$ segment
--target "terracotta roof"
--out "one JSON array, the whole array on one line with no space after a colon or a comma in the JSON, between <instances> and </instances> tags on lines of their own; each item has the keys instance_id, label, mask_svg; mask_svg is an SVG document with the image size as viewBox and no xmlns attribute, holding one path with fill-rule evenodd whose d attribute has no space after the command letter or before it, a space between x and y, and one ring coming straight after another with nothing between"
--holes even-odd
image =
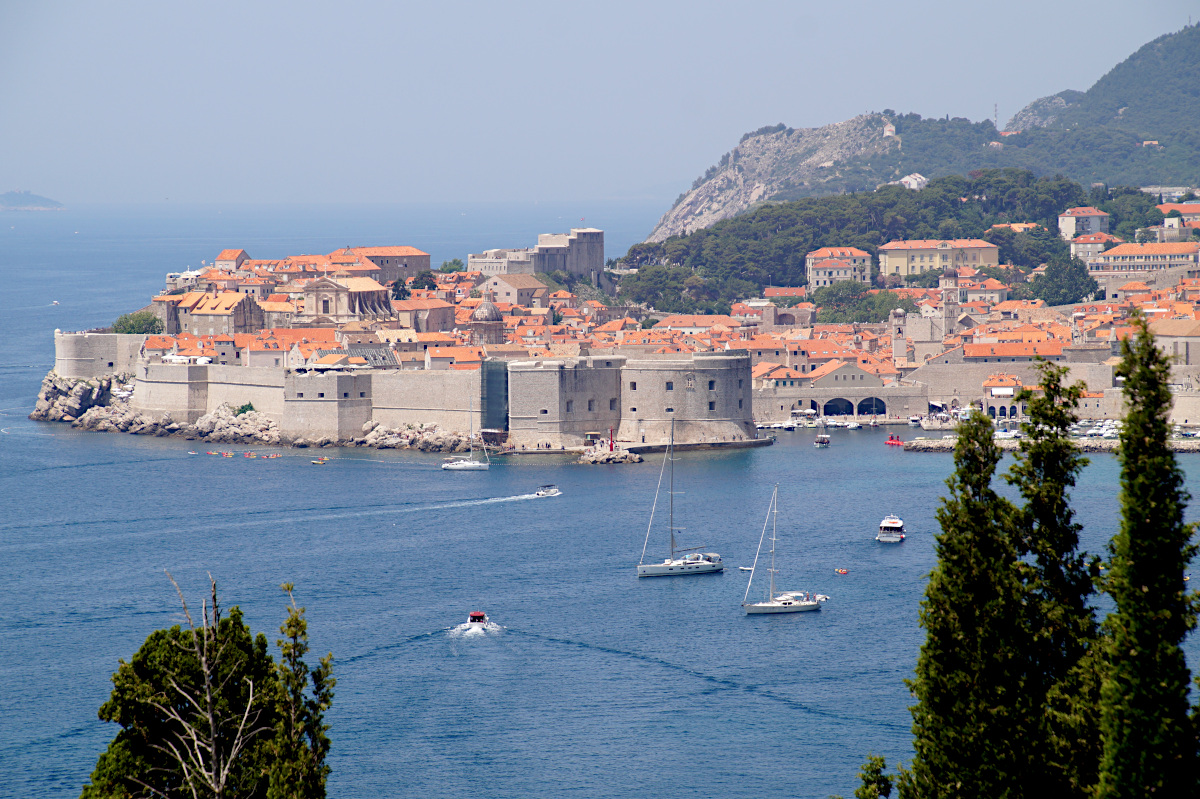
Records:
<instances>
[{"instance_id":1,"label":"terracotta roof","mask_svg":"<svg viewBox=\"0 0 1200 799\"><path fill-rule=\"evenodd\" d=\"M955 239L953 240L912 240L894 241L880 246L878 250L935 249L944 246L951 248L997 248L997 245L978 239Z\"/></svg>"},{"instance_id":2,"label":"terracotta roof","mask_svg":"<svg viewBox=\"0 0 1200 799\"><path fill-rule=\"evenodd\" d=\"M869 258L870 254L857 248L851 247L824 247L807 253L806 258L824 260L824 259L848 257L865 258Z\"/></svg>"},{"instance_id":3,"label":"terracotta roof","mask_svg":"<svg viewBox=\"0 0 1200 799\"><path fill-rule=\"evenodd\" d=\"M1080 217L1089 216L1108 216L1108 214L1093 207L1084 206L1086 207L1078 207L1069 209L1063 212L1060 216Z\"/></svg>"},{"instance_id":4,"label":"terracotta roof","mask_svg":"<svg viewBox=\"0 0 1200 799\"><path fill-rule=\"evenodd\" d=\"M1117 256L1162 255L1181 255L1192 254L1200 252L1200 244L1184 242L1177 243L1149 243L1145 244L1127 243L1118 245L1104 253L1104 257Z\"/></svg>"},{"instance_id":5,"label":"terracotta roof","mask_svg":"<svg viewBox=\"0 0 1200 799\"><path fill-rule=\"evenodd\" d=\"M1062 354L1063 343L1054 341L1027 343L1025 342L971 343L963 345L964 357L969 358L998 357L1032 357L1036 355L1045 356L1056 356Z\"/></svg>"}]
</instances>

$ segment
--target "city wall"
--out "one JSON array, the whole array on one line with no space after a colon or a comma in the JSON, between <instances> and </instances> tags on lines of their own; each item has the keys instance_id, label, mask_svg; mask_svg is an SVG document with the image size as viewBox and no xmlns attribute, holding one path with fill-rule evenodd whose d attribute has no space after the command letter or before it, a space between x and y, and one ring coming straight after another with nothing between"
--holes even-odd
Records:
<instances>
[{"instance_id":1,"label":"city wall","mask_svg":"<svg viewBox=\"0 0 1200 799\"><path fill-rule=\"evenodd\" d=\"M147 336L141 335L106 333L66 333L55 329L55 372L62 377L81 379L91 379L116 374L133 374L136 370L139 351Z\"/></svg>"},{"instance_id":2,"label":"city wall","mask_svg":"<svg viewBox=\"0 0 1200 799\"><path fill-rule=\"evenodd\" d=\"M474 428L476 432L483 429L488 400L483 391L482 370L389 370L373 372L373 419L383 425L395 429L403 428L407 425L435 424L446 430L465 433Z\"/></svg>"}]
</instances>

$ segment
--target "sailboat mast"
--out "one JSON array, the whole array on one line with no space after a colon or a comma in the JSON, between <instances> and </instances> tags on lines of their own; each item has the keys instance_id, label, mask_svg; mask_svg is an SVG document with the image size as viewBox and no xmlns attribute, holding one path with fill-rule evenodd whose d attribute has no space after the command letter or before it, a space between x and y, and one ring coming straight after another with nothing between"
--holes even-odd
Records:
<instances>
[{"instance_id":1,"label":"sailboat mast","mask_svg":"<svg viewBox=\"0 0 1200 799\"><path fill-rule=\"evenodd\" d=\"M770 589L768 597L768 602L775 597L775 552L777 537L777 501L778 485L776 485L772 497L772 538L770 578Z\"/></svg>"},{"instance_id":2,"label":"sailboat mast","mask_svg":"<svg viewBox=\"0 0 1200 799\"><path fill-rule=\"evenodd\" d=\"M670 541L670 556L671 560L675 559L676 542L674 532L675 530L673 520L673 500L674 496L673 485L674 459L673 455L674 433L675 422L674 417L672 417L668 450L668 457L671 463L670 469L669 486L669 519Z\"/></svg>"}]
</instances>

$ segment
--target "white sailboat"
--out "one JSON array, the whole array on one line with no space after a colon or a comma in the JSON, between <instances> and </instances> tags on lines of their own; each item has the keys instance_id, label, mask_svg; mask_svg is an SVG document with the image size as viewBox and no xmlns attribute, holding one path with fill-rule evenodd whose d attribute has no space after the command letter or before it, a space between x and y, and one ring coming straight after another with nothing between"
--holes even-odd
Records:
<instances>
[{"instance_id":1,"label":"white sailboat","mask_svg":"<svg viewBox=\"0 0 1200 799\"><path fill-rule=\"evenodd\" d=\"M668 527L670 534L670 556L659 564L645 564L645 555L652 526L662 480L661 470L642 555L637 568L637 577L695 575L723 571L723 563L719 554L710 552L702 553L692 551L704 548L677 549L673 516L673 472L674 418L672 418L671 433L666 456L664 460L663 471L670 463L669 492L669 510ZM686 551L690 554L676 556Z\"/></svg>"},{"instance_id":2,"label":"white sailboat","mask_svg":"<svg viewBox=\"0 0 1200 799\"><path fill-rule=\"evenodd\" d=\"M485 446L480 446L484 454L484 460L475 459L473 444L474 437L473 428L473 396L469 402L469 419L470 429L468 442L470 447L467 457L451 457L446 459L441 468L445 470L462 471L481 471L490 469L490 459Z\"/></svg>"},{"instance_id":3,"label":"white sailboat","mask_svg":"<svg viewBox=\"0 0 1200 799\"><path fill-rule=\"evenodd\" d=\"M778 484L775 485L760 541L742 605L747 614L766 614L799 612L820 610L822 603L828 600L829 596L807 592L783 592L776 595L775 578L775 557L777 537L777 506ZM770 575L769 588L763 601L751 603L747 601L752 585L768 524L772 532L770 555L771 561L768 571Z\"/></svg>"}]
</instances>

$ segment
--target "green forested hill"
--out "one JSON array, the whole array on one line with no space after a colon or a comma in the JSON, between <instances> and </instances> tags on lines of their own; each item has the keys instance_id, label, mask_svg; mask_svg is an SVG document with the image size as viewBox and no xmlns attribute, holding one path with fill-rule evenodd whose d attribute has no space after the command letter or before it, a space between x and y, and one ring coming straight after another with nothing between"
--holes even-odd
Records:
<instances>
[{"instance_id":1,"label":"green forested hill","mask_svg":"<svg viewBox=\"0 0 1200 799\"><path fill-rule=\"evenodd\" d=\"M965 118L928 119L887 110L848 122L820 129L828 138L845 137L840 156L819 165L803 163L810 138L781 125L746 134L739 146L706 172L663 218L649 238L656 240L752 209L743 196L751 185L770 187L769 199L778 201L869 190L915 172L933 178L1001 167L1028 170L1039 176L1062 175L1079 184L1200 186L1200 24L1155 39L1121 62L1085 92L1069 91L1035 101L1014 117L1003 137L990 120L977 123ZM896 139L881 137L887 120L896 125ZM747 154L758 155L748 166Z\"/></svg>"},{"instance_id":2,"label":"green forested hill","mask_svg":"<svg viewBox=\"0 0 1200 799\"><path fill-rule=\"evenodd\" d=\"M1161 221L1155 198L1133 187L1087 189L1063 177L1040 178L1025 170L1006 169L975 171L971 175L936 178L921 192L890 185L875 191L768 204L750 212L666 241L635 244L619 263L640 270L620 280L621 300L644 303L666 312L726 313L733 300L755 295L766 285L796 286L805 284L804 257L809 251L827 246L854 246L874 254L878 246L895 239L985 238L1000 246L1001 261L1025 268L1069 257L1067 245L1057 235L1057 216L1063 209L1088 203L1111 213L1113 230L1128 237L1136 228ZM996 222L1039 222L1046 229L1030 234L1017 234L1007 229L989 230Z\"/></svg>"}]
</instances>

